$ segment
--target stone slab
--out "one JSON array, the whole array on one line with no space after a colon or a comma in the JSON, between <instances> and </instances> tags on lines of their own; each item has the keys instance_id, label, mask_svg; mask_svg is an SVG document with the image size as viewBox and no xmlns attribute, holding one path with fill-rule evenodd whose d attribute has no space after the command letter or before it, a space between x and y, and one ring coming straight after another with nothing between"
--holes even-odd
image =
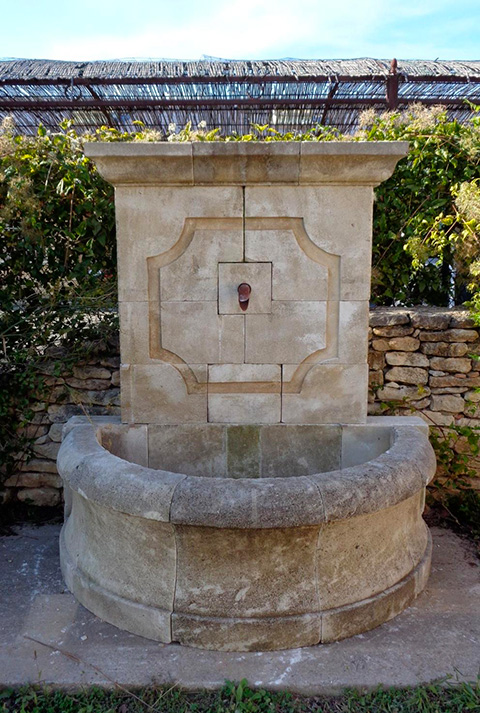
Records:
<instances>
[{"instance_id":1,"label":"stone slab","mask_svg":"<svg viewBox=\"0 0 480 713\"><path fill-rule=\"evenodd\" d=\"M226 679L238 681L245 677L251 686L279 690L287 689L304 694L339 693L346 687L374 688L378 685L410 686L434 681L456 672L460 680L476 680L480 647L480 564L471 545L448 530L432 528L434 539L432 572L427 589L409 608L396 618L371 631L337 643L265 653L245 653L204 651L175 644L163 645L123 631L103 622L78 604L63 584L58 562L58 525L39 527L25 526L16 530L16 537L0 537L0 560L3 575L0 582L0 614L3 625L3 635L0 640L0 685L9 686L43 682L66 688L88 685L113 686L112 679L123 686L176 685L189 689L222 687ZM66 652L80 658L80 663L68 658Z\"/></svg>"}]
</instances>

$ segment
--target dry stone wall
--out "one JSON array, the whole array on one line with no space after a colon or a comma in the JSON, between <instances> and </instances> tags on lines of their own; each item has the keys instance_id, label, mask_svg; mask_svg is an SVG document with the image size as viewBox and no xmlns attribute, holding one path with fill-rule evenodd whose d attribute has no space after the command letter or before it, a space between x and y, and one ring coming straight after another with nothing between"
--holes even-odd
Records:
<instances>
[{"instance_id":1,"label":"dry stone wall","mask_svg":"<svg viewBox=\"0 0 480 713\"><path fill-rule=\"evenodd\" d=\"M368 411L372 416L384 413L411 414L413 410L431 426L467 425L480 428L480 370L480 335L466 311L437 308L378 308L370 312L369 354L370 386ZM56 458L60 443L63 424L74 414L115 415L120 414L119 355L113 347L111 354L94 357L87 363L77 365L70 374L59 377L53 376L53 362L45 377L49 392L48 399L35 405L33 419L25 432L35 439L33 459L22 463L18 472L6 481L6 498L30 503L40 506L55 506L61 502L61 482L56 469ZM471 467L480 473L480 459L471 458ZM480 490L480 477L473 481L473 486Z\"/></svg>"}]
</instances>

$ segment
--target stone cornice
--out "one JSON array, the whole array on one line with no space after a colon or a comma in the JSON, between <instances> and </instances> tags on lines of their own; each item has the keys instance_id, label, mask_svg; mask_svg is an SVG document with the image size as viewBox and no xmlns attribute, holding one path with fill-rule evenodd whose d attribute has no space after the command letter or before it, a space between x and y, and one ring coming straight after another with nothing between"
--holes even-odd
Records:
<instances>
[{"instance_id":1,"label":"stone cornice","mask_svg":"<svg viewBox=\"0 0 480 713\"><path fill-rule=\"evenodd\" d=\"M193 142L181 143L151 142L145 143L91 142L84 145L85 154L95 162L101 175L114 186L129 185L186 185L318 185L327 184L375 186L390 177L397 162L407 154L408 142L293 142Z\"/></svg>"}]
</instances>

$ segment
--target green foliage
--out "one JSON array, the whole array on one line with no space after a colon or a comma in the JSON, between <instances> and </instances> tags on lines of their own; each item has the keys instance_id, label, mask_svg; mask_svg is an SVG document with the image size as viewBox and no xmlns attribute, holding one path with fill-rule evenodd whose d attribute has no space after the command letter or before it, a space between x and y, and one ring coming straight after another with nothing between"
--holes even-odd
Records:
<instances>
[{"instance_id":1,"label":"green foliage","mask_svg":"<svg viewBox=\"0 0 480 713\"><path fill-rule=\"evenodd\" d=\"M74 692L69 692L29 686L19 690L7 689L0 693L0 712L5 713L148 713L253 713L463 713L480 710L480 683L434 684L412 688L381 688L368 692L349 690L337 696L300 697L284 692L272 692L261 689L251 689L243 679L238 685L228 681L222 690L212 691L187 692L177 688L149 688L133 692L116 690L111 691L92 688Z\"/></svg>"},{"instance_id":2,"label":"green foliage","mask_svg":"<svg viewBox=\"0 0 480 713\"><path fill-rule=\"evenodd\" d=\"M100 177L93 164L83 155L83 141L256 141L407 140L410 144L409 156L399 163L393 176L375 191L372 299L379 304L418 303L447 304L455 291L458 299L468 294L473 311L480 316L479 263L480 167L480 114L467 126L448 120L443 110L414 107L408 113L376 115L369 111L363 116L361 129L356 137L343 136L334 128L318 126L303 133L281 133L267 125L253 125L250 133L223 137L218 129L208 129L203 121L195 129L190 122L178 131L172 124L166 137L137 123L135 132L127 133L103 126L90 136L80 137L69 122L62 122L59 133L49 133L40 125L37 137L19 136L7 120L0 134L0 470L5 474L14 471L19 456L32 442L24 428L32 421L34 400L48 398L48 382L44 373L45 361L55 356L62 371L116 331L116 270L113 189ZM452 266L458 275L455 286L452 282Z\"/></svg>"},{"instance_id":3,"label":"green foliage","mask_svg":"<svg viewBox=\"0 0 480 713\"><path fill-rule=\"evenodd\" d=\"M0 465L4 477L15 470L19 455L29 447L32 439L25 434L25 426L32 420L32 403L49 395L44 370L45 362L55 354L59 361L57 368L65 368L117 328L116 313L112 311L116 303L116 272L113 191L98 175L93 165L83 154L81 141L66 121L60 133L51 135L40 126L36 137L16 136L7 122L0 136ZM110 131L99 132L97 138L110 137Z\"/></svg>"},{"instance_id":4,"label":"green foliage","mask_svg":"<svg viewBox=\"0 0 480 713\"><path fill-rule=\"evenodd\" d=\"M480 174L480 114L476 114L469 125L447 120L446 112L439 108L427 109L417 106L402 114L392 113L380 116L367 111L363 116L363 127L357 138L378 141L404 140L409 142L409 155L398 164L392 177L377 188L375 194L372 299L379 304L417 304L448 305L450 301L463 302L469 291L478 291L478 278L475 273L480 245L480 234L477 213L472 214L472 208L477 205L477 191ZM455 283L452 279L452 268L456 275Z\"/></svg>"}]
</instances>

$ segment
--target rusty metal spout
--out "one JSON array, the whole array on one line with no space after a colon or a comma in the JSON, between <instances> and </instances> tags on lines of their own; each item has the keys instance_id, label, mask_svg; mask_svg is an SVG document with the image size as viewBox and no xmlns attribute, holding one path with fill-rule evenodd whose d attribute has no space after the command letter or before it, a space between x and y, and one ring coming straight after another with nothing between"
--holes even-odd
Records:
<instances>
[{"instance_id":1,"label":"rusty metal spout","mask_svg":"<svg viewBox=\"0 0 480 713\"><path fill-rule=\"evenodd\" d=\"M241 283L238 287L238 299L240 307L243 312L247 310L251 293L251 286L247 283Z\"/></svg>"}]
</instances>

